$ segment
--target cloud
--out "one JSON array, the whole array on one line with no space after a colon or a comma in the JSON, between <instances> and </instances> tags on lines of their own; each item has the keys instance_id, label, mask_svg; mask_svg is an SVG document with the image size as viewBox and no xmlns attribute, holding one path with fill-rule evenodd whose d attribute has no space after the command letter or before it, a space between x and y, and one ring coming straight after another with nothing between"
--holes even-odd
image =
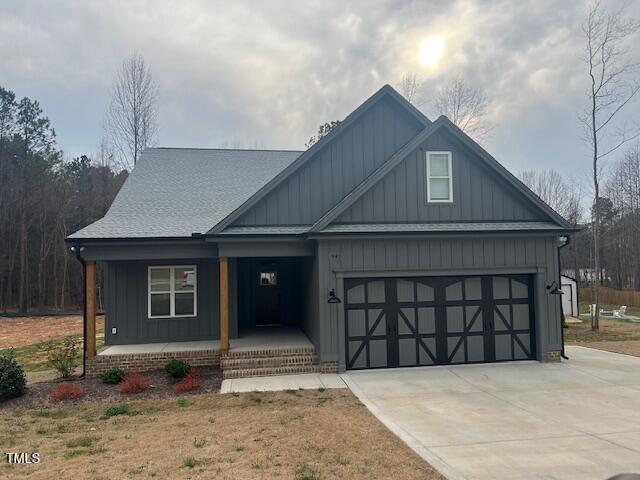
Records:
<instances>
[{"instance_id":1,"label":"cloud","mask_svg":"<svg viewBox=\"0 0 640 480\"><path fill-rule=\"evenodd\" d=\"M44 0L40 2L5 1L0 22L0 44L4 45L0 84L21 94L39 99L56 128L62 148L74 155L92 151L99 140L101 121L112 77L123 57L134 51L144 54L160 86L160 144L182 146L259 145L271 148L301 148L320 123L344 117L384 83L397 84L403 73L414 72L423 78L426 98L451 75L458 74L483 87L490 96L496 129L488 147L505 165L515 170L531 166L532 159L541 167L558 167L558 154L564 163L559 168L569 171L584 161L575 114L582 106L585 77L578 58L581 48L579 25L587 7L582 0L498 1L427 1L401 2L385 0L367 2L321 1L194 1L190 2L146 1L94 2ZM420 41L431 35L441 35L445 42L444 62L430 71L417 63ZM555 155L549 152L550 145L557 149Z\"/></svg>"}]
</instances>

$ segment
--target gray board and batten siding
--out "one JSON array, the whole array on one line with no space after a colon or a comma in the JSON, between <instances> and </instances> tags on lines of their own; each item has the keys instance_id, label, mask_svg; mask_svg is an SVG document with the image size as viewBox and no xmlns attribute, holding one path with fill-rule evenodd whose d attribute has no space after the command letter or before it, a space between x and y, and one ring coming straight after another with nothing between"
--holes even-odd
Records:
<instances>
[{"instance_id":1,"label":"gray board and batten siding","mask_svg":"<svg viewBox=\"0 0 640 480\"><path fill-rule=\"evenodd\" d=\"M318 247L319 280L321 298L326 298L326 292L333 288L343 297L345 278L440 276L519 274L532 274L534 279L533 292L535 313L536 349L540 360L547 351L561 350L561 324L559 312L559 296L548 294L545 287L549 282L556 280L558 269L555 236L514 235L497 237L485 236L481 238L419 238L320 240ZM345 332L344 303L332 304L320 301L320 356L323 361L340 361L341 370L345 368Z\"/></svg>"},{"instance_id":2,"label":"gray board and batten siding","mask_svg":"<svg viewBox=\"0 0 640 480\"><path fill-rule=\"evenodd\" d=\"M396 102L388 97L383 97L379 102L366 111L347 128L333 139L296 171L287 178L256 205L237 220L233 225L299 225L312 224L335 205L420 131L424 128L423 124Z\"/></svg>"},{"instance_id":3,"label":"gray board and batten siding","mask_svg":"<svg viewBox=\"0 0 640 480\"><path fill-rule=\"evenodd\" d=\"M339 224L378 223L399 223L482 222L535 221L548 220L547 216L537 209L508 183L494 173L467 148L445 129L440 129L417 149L410 153L393 169L363 195L333 222ZM426 180L426 151L452 151L452 163L453 203L427 203Z\"/></svg>"},{"instance_id":4,"label":"gray board and batten siding","mask_svg":"<svg viewBox=\"0 0 640 480\"><path fill-rule=\"evenodd\" d=\"M171 342L219 339L219 263L217 257L204 259L158 260L132 260L104 262L105 314L105 345ZM196 317L163 318L148 318L148 267L162 265L197 265L197 299ZM230 316L230 332L232 339L238 336L236 281L236 261L230 264L231 289ZM111 332L115 326L116 334Z\"/></svg>"}]
</instances>

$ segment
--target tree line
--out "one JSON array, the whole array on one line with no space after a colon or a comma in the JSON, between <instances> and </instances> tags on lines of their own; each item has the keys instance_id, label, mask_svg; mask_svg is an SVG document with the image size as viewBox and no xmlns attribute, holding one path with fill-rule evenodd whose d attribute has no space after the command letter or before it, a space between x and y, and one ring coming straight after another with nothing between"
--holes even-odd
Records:
<instances>
[{"instance_id":1,"label":"tree line","mask_svg":"<svg viewBox=\"0 0 640 480\"><path fill-rule=\"evenodd\" d=\"M63 163L63 152L57 148L55 132L38 102L26 97L18 100L12 91L0 86L0 202L0 307L3 311L76 307L81 304L82 286L81 269L63 239L69 234L100 218L104 215L127 175L127 171L115 172L103 160L82 156Z\"/></svg>"}]
</instances>

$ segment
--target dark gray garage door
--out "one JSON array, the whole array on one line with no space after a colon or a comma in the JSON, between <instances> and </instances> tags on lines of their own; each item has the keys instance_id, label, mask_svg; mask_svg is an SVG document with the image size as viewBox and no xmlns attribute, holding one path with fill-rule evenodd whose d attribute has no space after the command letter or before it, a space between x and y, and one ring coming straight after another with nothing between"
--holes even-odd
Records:
<instances>
[{"instance_id":1,"label":"dark gray garage door","mask_svg":"<svg viewBox=\"0 0 640 480\"><path fill-rule=\"evenodd\" d=\"M383 278L345 279L345 334L347 358L347 369L377 368L515 360L535 358L534 318L532 277L528 275L502 275L496 276Z\"/></svg>"}]
</instances>

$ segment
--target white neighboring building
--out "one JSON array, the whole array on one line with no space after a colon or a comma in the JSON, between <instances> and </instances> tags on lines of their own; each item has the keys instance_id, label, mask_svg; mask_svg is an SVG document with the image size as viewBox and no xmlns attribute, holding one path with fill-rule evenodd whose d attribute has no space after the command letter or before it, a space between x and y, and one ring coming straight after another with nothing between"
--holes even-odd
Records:
<instances>
[{"instance_id":1,"label":"white neighboring building","mask_svg":"<svg viewBox=\"0 0 640 480\"><path fill-rule=\"evenodd\" d=\"M561 275L561 289L563 293L562 298L562 306L564 315L578 316L578 294L577 283L575 279L566 275Z\"/></svg>"}]
</instances>

